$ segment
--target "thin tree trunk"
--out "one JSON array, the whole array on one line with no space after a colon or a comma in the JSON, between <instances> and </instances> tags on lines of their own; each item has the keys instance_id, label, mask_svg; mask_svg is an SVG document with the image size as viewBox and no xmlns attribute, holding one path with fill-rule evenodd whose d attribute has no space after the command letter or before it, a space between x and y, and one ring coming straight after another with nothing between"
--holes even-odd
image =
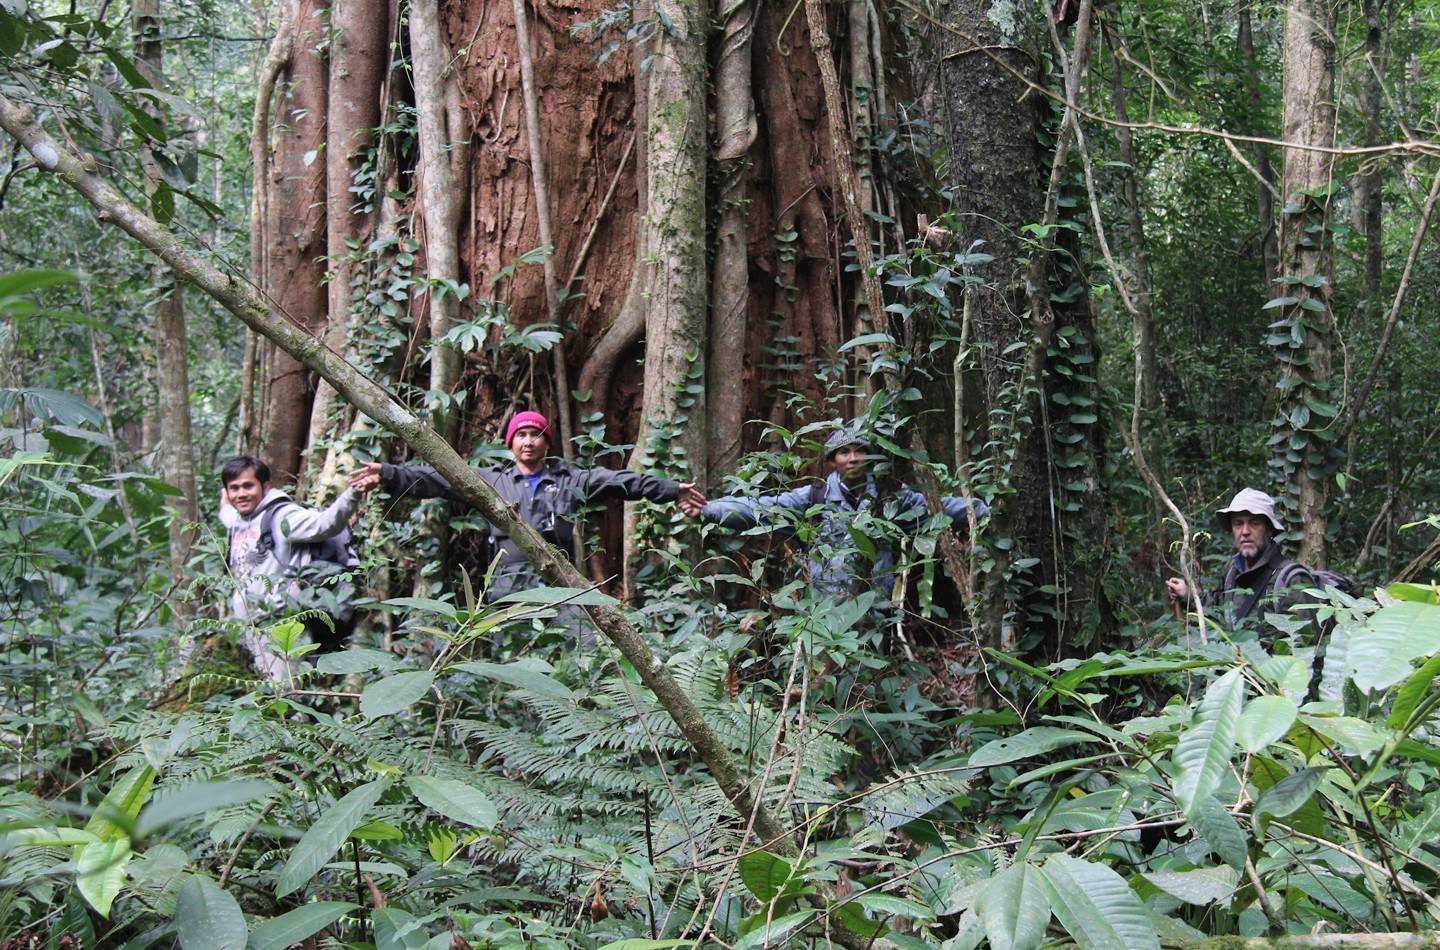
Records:
<instances>
[{"instance_id":1,"label":"thin tree trunk","mask_svg":"<svg viewBox=\"0 0 1440 950\"><path fill-rule=\"evenodd\" d=\"M541 138L541 130L526 0L512 0L520 58L527 140L538 230L542 244L551 248L542 263L548 320L562 336L551 350L559 431L559 444L563 457L570 459L573 455L572 438L575 432L571 409L571 401L566 348L563 337L564 329L554 261L558 252L551 222L549 184Z\"/></svg>"},{"instance_id":2,"label":"thin tree trunk","mask_svg":"<svg viewBox=\"0 0 1440 950\"><path fill-rule=\"evenodd\" d=\"M706 30L710 12L702 0L655 0L655 15L669 28L656 29L637 55L649 59L649 69L641 70L636 81L644 87L645 201L640 217L644 224L636 266L643 269L646 347L642 423L631 465L653 464L682 477L703 475L708 469L707 409L703 381L708 299L706 256Z\"/></svg>"},{"instance_id":3,"label":"thin tree trunk","mask_svg":"<svg viewBox=\"0 0 1440 950\"><path fill-rule=\"evenodd\" d=\"M718 215L711 285L711 328L706 382L710 428L709 485L717 482L721 474L732 471L741 454L747 390L745 360L750 296L748 238L748 174L758 126L751 87L752 45L756 19L756 0L718 0L716 17L722 31L715 76L716 166Z\"/></svg>"},{"instance_id":4,"label":"thin tree trunk","mask_svg":"<svg viewBox=\"0 0 1440 950\"><path fill-rule=\"evenodd\" d=\"M327 64L313 44L295 43L278 81L285 94L278 98L277 119L271 125L273 147L268 164L254 169L257 176L268 172L266 219L251 226L264 228L263 289L275 308L293 322L313 332L324 329L328 312L324 262L327 228L326 162L312 159L324 148L329 83ZM303 453L309 441L309 426L314 390L312 374L286 352L270 347L262 386L263 400L260 444L279 485L293 485L301 470ZM328 0L287 0L289 8L281 18L297 36L325 28Z\"/></svg>"},{"instance_id":5,"label":"thin tree trunk","mask_svg":"<svg viewBox=\"0 0 1440 950\"><path fill-rule=\"evenodd\" d=\"M1267 287L1273 285L1279 270L1279 248L1274 203L1276 189L1274 172L1270 157L1269 146L1256 141L1253 146L1253 163L1259 178L1257 185L1257 214L1260 230L1260 243ZM1237 34L1236 43L1243 66L1245 86L1252 112L1244 131L1254 134L1259 128L1259 116L1263 114L1263 92L1253 40L1252 3L1246 0L1237 7Z\"/></svg>"},{"instance_id":6,"label":"thin tree trunk","mask_svg":"<svg viewBox=\"0 0 1440 950\"><path fill-rule=\"evenodd\" d=\"M157 412L160 438L160 467L164 480L181 493L166 500L170 510L169 537L169 558L172 583L179 589L187 579L187 567L199 517L193 453L182 284L169 268L157 262L150 270L156 294L152 340L156 355ZM163 91L165 86L162 51L160 0L136 0L132 12L137 66L154 89ZM142 152L146 193L154 209L169 209L173 201L149 147ZM193 615L193 605L182 595L171 607L183 622ZM156 111L154 118L163 125L163 115Z\"/></svg>"},{"instance_id":7,"label":"thin tree trunk","mask_svg":"<svg viewBox=\"0 0 1440 950\"><path fill-rule=\"evenodd\" d=\"M1296 302L1281 309L1281 315L1302 331L1303 343L1299 348L1282 352L1281 376L1295 381L1282 401L1282 430L1292 434L1277 445L1277 457L1298 498L1298 517L1304 533L1297 559L1317 569L1327 564L1326 537L1328 484L1334 468L1334 409L1324 416L1315 408L1335 401L1331 391L1333 315L1330 301L1332 280L1331 212L1334 157L1326 150L1333 146L1336 131L1334 65L1337 0L1288 0L1285 17L1282 134L1286 142L1283 193L1286 203L1281 230L1281 279L1285 296Z\"/></svg>"},{"instance_id":8,"label":"thin tree trunk","mask_svg":"<svg viewBox=\"0 0 1440 950\"><path fill-rule=\"evenodd\" d=\"M1128 102L1122 57L1111 30L1109 15L1101 19L1102 31L1111 53L1111 94L1116 123L1114 130L1119 148L1121 197L1128 237L1129 267L1134 280L1128 299L1132 306L1132 344L1135 356L1135 400L1142 419L1152 426L1158 424L1161 401L1158 386L1158 369L1152 284L1149 265L1149 252L1137 183L1138 158L1129 125ZM1157 548L1163 552L1169 548L1167 524L1171 513L1160 493L1151 492ZM1156 484L1163 485L1166 481L1160 440L1152 435L1144 438L1145 463Z\"/></svg>"},{"instance_id":9,"label":"thin tree trunk","mask_svg":"<svg viewBox=\"0 0 1440 950\"><path fill-rule=\"evenodd\" d=\"M280 3L276 34L258 71L257 94L253 112L250 149L253 174L250 238L251 276L254 285L265 291L270 285L267 269L266 236L269 211L270 116L277 80L290 59L293 42L289 3ZM247 328L242 368L241 405L237 436L237 454L255 454L259 449L261 434L261 394L265 364L261 360L261 348L257 336Z\"/></svg>"},{"instance_id":10,"label":"thin tree trunk","mask_svg":"<svg viewBox=\"0 0 1440 950\"><path fill-rule=\"evenodd\" d=\"M887 330L880 281L872 272L873 257L869 228L862 203L861 192L845 118L844 98L841 92L822 0L805 0L810 40L818 62L825 99L835 186L839 194L843 216L849 230L861 281L863 307L857 309L854 334ZM872 392L876 381L871 373L866 376L865 387Z\"/></svg>"},{"instance_id":11,"label":"thin tree trunk","mask_svg":"<svg viewBox=\"0 0 1440 950\"><path fill-rule=\"evenodd\" d=\"M461 273L458 240L460 216L466 204L468 149L460 124L462 120L437 0L416 0L410 7L410 29L420 150L420 203L424 212L431 352L431 390L449 396L458 394L461 364L457 349L439 344L452 327L459 312L458 286ZM452 445L458 435L461 414L456 406L447 405L441 409L435 427Z\"/></svg>"},{"instance_id":12,"label":"thin tree trunk","mask_svg":"<svg viewBox=\"0 0 1440 950\"><path fill-rule=\"evenodd\" d=\"M374 0L334 0L331 10L331 30L326 154L327 240L327 322L322 336L331 349L343 353L350 320L353 284L359 271L355 261L371 232L380 198L378 181L370 181L371 197L367 200L355 192L356 174L368 157L373 163L374 129L380 124L382 92L388 60L388 5ZM334 429L345 429L344 420L330 420L336 402L334 389L322 381L317 386L309 427L311 441L327 440ZM332 452L326 451L325 471L337 468ZM323 479L313 479L311 489L323 492Z\"/></svg>"}]
</instances>

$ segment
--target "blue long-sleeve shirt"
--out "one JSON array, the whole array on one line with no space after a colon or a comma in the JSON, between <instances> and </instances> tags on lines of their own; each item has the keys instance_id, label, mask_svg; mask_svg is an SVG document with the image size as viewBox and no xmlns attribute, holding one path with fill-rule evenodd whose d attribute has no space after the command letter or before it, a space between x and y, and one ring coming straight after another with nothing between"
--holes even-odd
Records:
<instances>
[{"instance_id":1,"label":"blue long-sleeve shirt","mask_svg":"<svg viewBox=\"0 0 1440 950\"><path fill-rule=\"evenodd\" d=\"M837 596L855 595L863 566L862 556L850 532L858 515L875 509L879 500L874 483L870 481L857 492L845 484L836 472L831 474L823 485L811 485L772 496L727 496L710 501L703 510L703 519L737 530L763 526L791 532L805 513L811 512L818 530L807 552L807 576L812 589ZM887 500L894 503L873 512L878 516L886 516L903 527L918 528L929 515L923 494L905 488ZM893 588L895 564L894 553L877 539L874 560L870 567L868 585L888 599ZM942 508L955 525L967 525L970 506L962 497L941 498ZM974 509L977 519L989 511L987 504L976 499Z\"/></svg>"}]
</instances>

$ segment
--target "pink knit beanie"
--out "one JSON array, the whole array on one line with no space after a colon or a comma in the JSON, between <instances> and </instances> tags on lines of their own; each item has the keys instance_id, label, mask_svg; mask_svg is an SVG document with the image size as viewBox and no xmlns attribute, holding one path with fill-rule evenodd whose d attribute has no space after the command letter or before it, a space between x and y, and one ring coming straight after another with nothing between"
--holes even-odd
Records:
<instances>
[{"instance_id":1,"label":"pink knit beanie","mask_svg":"<svg viewBox=\"0 0 1440 950\"><path fill-rule=\"evenodd\" d=\"M515 414L508 422L505 435L505 444L508 448L518 429L528 427L539 429L548 441L551 437L548 421L541 413L533 411L524 411Z\"/></svg>"}]
</instances>

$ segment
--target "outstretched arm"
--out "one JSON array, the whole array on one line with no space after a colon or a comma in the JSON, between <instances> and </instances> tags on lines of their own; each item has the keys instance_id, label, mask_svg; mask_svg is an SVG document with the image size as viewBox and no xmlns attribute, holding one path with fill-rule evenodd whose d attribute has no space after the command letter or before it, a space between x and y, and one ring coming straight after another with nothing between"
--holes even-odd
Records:
<instances>
[{"instance_id":1,"label":"outstretched arm","mask_svg":"<svg viewBox=\"0 0 1440 950\"><path fill-rule=\"evenodd\" d=\"M348 526L360 502L360 494L355 488L346 488L332 504L323 510L305 508L298 505L293 506L284 514L280 529L292 542L310 542L323 540L337 535Z\"/></svg>"},{"instance_id":2,"label":"outstretched arm","mask_svg":"<svg viewBox=\"0 0 1440 950\"><path fill-rule=\"evenodd\" d=\"M696 517L702 513L707 503L707 498L696 487L695 483L680 483L677 505L687 517Z\"/></svg>"},{"instance_id":3,"label":"outstretched arm","mask_svg":"<svg viewBox=\"0 0 1440 950\"><path fill-rule=\"evenodd\" d=\"M442 497L454 500L460 500L447 479L429 466L398 465L364 462L350 475L350 487L363 495L383 483L394 492L416 498L429 498Z\"/></svg>"}]
</instances>

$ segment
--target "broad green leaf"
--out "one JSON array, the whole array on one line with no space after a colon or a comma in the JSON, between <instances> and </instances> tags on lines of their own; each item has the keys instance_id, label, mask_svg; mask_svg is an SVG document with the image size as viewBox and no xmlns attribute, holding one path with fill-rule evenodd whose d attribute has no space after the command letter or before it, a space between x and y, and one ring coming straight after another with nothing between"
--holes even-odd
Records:
<instances>
[{"instance_id":1,"label":"broad green leaf","mask_svg":"<svg viewBox=\"0 0 1440 950\"><path fill-rule=\"evenodd\" d=\"M389 823L382 821L372 821L358 827L351 832L351 836L362 841L377 841L400 840L405 839L405 833L399 828Z\"/></svg>"},{"instance_id":2,"label":"broad green leaf","mask_svg":"<svg viewBox=\"0 0 1440 950\"><path fill-rule=\"evenodd\" d=\"M572 691L550 675L554 668L536 658L525 657L514 662L505 664L477 661L460 664L456 669L555 699L568 700L573 697Z\"/></svg>"},{"instance_id":3,"label":"broad green leaf","mask_svg":"<svg viewBox=\"0 0 1440 950\"><path fill-rule=\"evenodd\" d=\"M1138 896L1113 869L1063 854L1050 856L1043 867L1043 877L1054 914L1082 950L1159 950L1160 944L1148 912Z\"/></svg>"},{"instance_id":4,"label":"broad green leaf","mask_svg":"<svg viewBox=\"0 0 1440 950\"><path fill-rule=\"evenodd\" d=\"M1257 665L1256 671L1281 689L1287 692L1296 692L1308 689L1312 674L1312 670L1310 664L1293 655L1283 655L1269 658Z\"/></svg>"},{"instance_id":5,"label":"broad green leaf","mask_svg":"<svg viewBox=\"0 0 1440 950\"><path fill-rule=\"evenodd\" d=\"M0 309L6 304L10 298L30 293L35 290L53 286L75 283L78 279L76 275L67 271L35 269L15 272L10 274L0 275Z\"/></svg>"},{"instance_id":6,"label":"broad green leaf","mask_svg":"<svg viewBox=\"0 0 1440 950\"><path fill-rule=\"evenodd\" d=\"M19 847L58 847L83 846L100 840L89 832L81 829L48 827L14 828L5 832L0 841L0 855Z\"/></svg>"},{"instance_id":7,"label":"broad green leaf","mask_svg":"<svg viewBox=\"0 0 1440 950\"><path fill-rule=\"evenodd\" d=\"M893 345L895 341L891 334L878 332L858 336L850 339L840 345L837 352L843 352L853 348L875 345Z\"/></svg>"},{"instance_id":8,"label":"broad green leaf","mask_svg":"<svg viewBox=\"0 0 1440 950\"><path fill-rule=\"evenodd\" d=\"M877 916L898 917L914 921L929 921L935 918L934 912L926 905L891 894L877 893L862 893L855 896L852 901Z\"/></svg>"},{"instance_id":9,"label":"broad green leaf","mask_svg":"<svg viewBox=\"0 0 1440 950\"><path fill-rule=\"evenodd\" d=\"M1287 697L1275 695L1264 695L1255 698L1245 705L1236 725L1236 741L1246 752L1257 753L1284 736L1297 718L1298 710L1294 701Z\"/></svg>"},{"instance_id":10,"label":"broad green leaf","mask_svg":"<svg viewBox=\"0 0 1440 950\"><path fill-rule=\"evenodd\" d=\"M872 939L879 936L889 930L882 920L873 920L866 916L864 909L859 903L851 901L841 904L836 910L836 914L842 923L857 934Z\"/></svg>"},{"instance_id":11,"label":"broad green leaf","mask_svg":"<svg viewBox=\"0 0 1440 950\"><path fill-rule=\"evenodd\" d=\"M1396 583L1385 587L1386 592L1397 600L1429 604L1435 604L1440 603L1440 587L1434 584L1424 585L1405 583Z\"/></svg>"},{"instance_id":12,"label":"broad green leaf","mask_svg":"<svg viewBox=\"0 0 1440 950\"><path fill-rule=\"evenodd\" d=\"M63 391L40 387L27 387L17 391L21 396L27 408L37 418L64 425L77 427L83 425L102 426L105 418L85 399Z\"/></svg>"},{"instance_id":13,"label":"broad green leaf","mask_svg":"<svg viewBox=\"0 0 1440 950\"><path fill-rule=\"evenodd\" d=\"M76 851L76 885L82 896L102 917L108 918L113 902L118 895L126 879L126 869L132 857L129 837L122 837L111 840L95 842L78 847Z\"/></svg>"},{"instance_id":14,"label":"broad green leaf","mask_svg":"<svg viewBox=\"0 0 1440 950\"><path fill-rule=\"evenodd\" d=\"M1384 745L1386 740L1375 727L1365 720L1344 716L1319 716L1301 712L1299 718L1301 723L1348 751L1364 756L1376 751Z\"/></svg>"},{"instance_id":15,"label":"broad green leaf","mask_svg":"<svg viewBox=\"0 0 1440 950\"><path fill-rule=\"evenodd\" d=\"M456 605L432 599L417 597L402 597L387 600L382 602L381 606L396 607L404 608L411 611L434 613L452 621L457 620L458 615Z\"/></svg>"},{"instance_id":16,"label":"broad green leaf","mask_svg":"<svg viewBox=\"0 0 1440 950\"><path fill-rule=\"evenodd\" d=\"M218 781L186 786L173 793L159 795L145 808L136 825L136 837L143 838L161 828L171 826L186 818L253 801L270 795L273 791L269 785L259 780L238 780L234 781Z\"/></svg>"},{"instance_id":17,"label":"broad green leaf","mask_svg":"<svg viewBox=\"0 0 1440 950\"><path fill-rule=\"evenodd\" d=\"M993 950L1031 950L1042 945L1051 916L1050 901L1038 868L1025 861L1012 866L991 879L980 893L975 905Z\"/></svg>"},{"instance_id":18,"label":"broad green leaf","mask_svg":"<svg viewBox=\"0 0 1440 950\"><path fill-rule=\"evenodd\" d=\"M434 682L435 674L431 671L410 671L390 675L368 684L362 692L360 700L360 711L366 718L375 718L393 714L405 709L425 696Z\"/></svg>"},{"instance_id":19,"label":"broad green leaf","mask_svg":"<svg viewBox=\"0 0 1440 950\"><path fill-rule=\"evenodd\" d=\"M1144 877L1161 890L1189 904L1203 906L1219 901L1225 901L1234 893L1239 875L1235 869L1228 867L1207 867L1189 871L1145 873Z\"/></svg>"},{"instance_id":20,"label":"broad green leaf","mask_svg":"<svg viewBox=\"0 0 1440 950\"><path fill-rule=\"evenodd\" d=\"M180 888L175 919L178 939L183 950L244 950L249 938L243 913L236 899L207 876L193 875Z\"/></svg>"},{"instance_id":21,"label":"broad green leaf","mask_svg":"<svg viewBox=\"0 0 1440 950\"><path fill-rule=\"evenodd\" d=\"M1440 795L1428 795L1421 813L1401 823L1396 829L1394 837L1395 846L1401 851L1414 852L1419 848L1426 846L1435 846L1440 840Z\"/></svg>"},{"instance_id":22,"label":"broad green leaf","mask_svg":"<svg viewBox=\"0 0 1440 950\"><path fill-rule=\"evenodd\" d=\"M1245 686L1240 670L1236 669L1223 675L1209 686L1192 723L1181 735L1172 755L1176 771L1173 781L1174 794L1185 815L1193 819L1199 801L1214 794L1228 768L1234 743L1236 725L1242 708Z\"/></svg>"},{"instance_id":23,"label":"broad green leaf","mask_svg":"<svg viewBox=\"0 0 1440 950\"><path fill-rule=\"evenodd\" d=\"M409 788L423 804L447 818L489 831L495 825L498 816L495 805L479 790L460 781L419 775L408 778Z\"/></svg>"},{"instance_id":24,"label":"broad green leaf","mask_svg":"<svg viewBox=\"0 0 1440 950\"><path fill-rule=\"evenodd\" d=\"M1288 776L1261 794L1253 807L1253 821L1256 837L1263 840L1268 817L1284 818L1294 813L1310 801L1330 766L1306 768Z\"/></svg>"},{"instance_id":25,"label":"broad green leaf","mask_svg":"<svg viewBox=\"0 0 1440 950\"><path fill-rule=\"evenodd\" d=\"M1437 676L1440 676L1440 653L1429 659L1417 670L1409 676L1397 691L1391 713L1385 722L1391 729L1417 728L1421 723L1410 724L1410 718L1431 689Z\"/></svg>"},{"instance_id":26,"label":"broad green leaf","mask_svg":"<svg viewBox=\"0 0 1440 950\"><path fill-rule=\"evenodd\" d=\"M797 894L801 889L794 867L789 861L765 851L755 851L744 855L738 861L738 873L744 886L759 900L768 904L783 894L788 897Z\"/></svg>"},{"instance_id":27,"label":"broad green leaf","mask_svg":"<svg viewBox=\"0 0 1440 950\"><path fill-rule=\"evenodd\" d=\"M280 874L276 887L276 897L282 897L300 888L329 861L345 842L352 831L365 823L365 815L391 785L389 778L370 782L351 791L334 804L308 829L294 849Z\"/></svg>"},{"instance_id":28,"label":"broad green leaf","mask_svg":"<svg viewBox=\"0 0 1440 950\"><path fill-rule=\"evenodd\" d=\"M385 651L370 649L351 649L322 655L316 663L317 671L324 674L339 675L347 675L368 672L374 670L390 671L396 669L402 662L400 658Z\"/></svg>"},{"instance_id":29,"label":"broad green leaf","mask_svg":"<svg viewBox=\"0 0 1440 950\"><path fill-rule=\"evenodd\" d=\"M1343 878L1312 866L1303 866L1286 878L1286 885L1304 893L1321 905L1346 914L1357 921L1366 922L1376 917L1375 902L1369 897L1357 891L1352 884Z\"/></svg>"},{"instance_id":30,"label":"broad green leaf","mask_svg":"<svg viewBox=\"0 0 1440 950\"><path fill-rule=\"evenodd\" d=\"M1401 602L1380 609L1370 616L1365 624L1351 636L1347 660L1347 670L1358 688L1364 691L1385 689L1407 678L1411 673L1411 662L1418 657L1440 653L1440 606L1415 602Z\"/></svg>"},{"instance_id":31,"label":"broad green leaf","mask_svg":"<svg viewBox=\"0 0 1440 950\"><path fill-rule=\"evenodd\" d=\"M376 908L371 914L375 929L376 947L380 950L429 950L431 938L424 926L425 922L402 910L394 908ZM444 937L446 950L450 947L450 935L445 933Z\"/></svg>"},{"instance_id":32,"label":"broad green leaf","mask_svg":"<svg viewBox=\"0 0 1440 950\"><path fill-rule=\"evenodd\" d=\"M114 840L121 837L128 838L135 821L152 790L156 775L155 770L148 764L130 770L115 783L97 808L85 829L102 841Z\"/></svg>"},{"instance_id":33,"label":"broad green leaf","mask_svg":"<svg viewBox=\"0 0 1440 950\"><path fill-rule=\"evenodd\" d=\"M669 939L661 940L642 938L628 938L608 943L595 949L598 950L672 950L672 948L691 947L696 944L696 940L684 939Z\"/></svg>"},{"instance_id":34,"label":"broad green leaf","mask_svg":"<svg viewBox=\"0 0 1440 950\"><path fill-rule=\"evenodd\" d=\"M550 606L559 605L619 607L619 602L613 597L598 590L554 587L538 587L517 591L497 599L494 603L499 604L517 603Z\"/></svg>"},{"instance_id":35,"label":"broad green leaf","mask_svg":"<svg viewBox=\"0 0 1440 950\"><path fill-rule=\"evenodd\" d=\"M772 920L762 920L760 924L734 945L737 950L761 950L761 948L778 947L785 945L789 934L805 926L819 913L814 908L800 911L780 916Z\"/></svg>"},{"instance_id":36,"label":"broad green leaf","mask_svg":"<svg viewBox=\"0 0 1440 950\"><path fill-rule=\"evenodd\" d=\"M1094 735L1080 731L1041 726L1028 729L1014 736L991 741L978 749L971 755L968 764L975 767L985 767L1009 763L1021 759L1039 756L1076 743L1097 741Z\"/></svg>"},{"instance_id":37,"label":"broad green leaf","mask_svg":"<svg viewBox=\"0 0 1440 950\"><path fill-rule=\"evenodd\" d=\"M1242 868L1247 860L1247 838L1236 820L1214 796L1210 795L1200 800L1195 812L1190 818L1193 831L1227 866L1237 869Z\"/></svg>"},{"instance_id":38,"label":"broad green leaf","mask_svg":"<svg viewBox=\"0 0 1440 950\"><path fill-rule=\"evenodd\" d=\"M309 938L353 910L358 909L359 905L341 901L321 901L307 904L272 919L266 920L256 925L249 935L248 950L284 950Z\"/></svg>"}]
</instances>

